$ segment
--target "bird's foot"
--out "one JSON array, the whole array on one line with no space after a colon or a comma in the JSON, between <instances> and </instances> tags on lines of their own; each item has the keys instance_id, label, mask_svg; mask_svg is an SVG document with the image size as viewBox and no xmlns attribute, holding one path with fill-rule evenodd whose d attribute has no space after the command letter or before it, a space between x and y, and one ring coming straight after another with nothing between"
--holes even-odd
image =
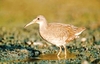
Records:
<instances>
[{"instance_id":1,"label":"bird's foot","mask_svg":"<svg viewBox=\"0 0 100 64\"><path fill-rule=\"evenodd\" d=\"M62 60L61 59L60 55L57 54L57 55L58 60Z\"/></svg>"}]
</instances>

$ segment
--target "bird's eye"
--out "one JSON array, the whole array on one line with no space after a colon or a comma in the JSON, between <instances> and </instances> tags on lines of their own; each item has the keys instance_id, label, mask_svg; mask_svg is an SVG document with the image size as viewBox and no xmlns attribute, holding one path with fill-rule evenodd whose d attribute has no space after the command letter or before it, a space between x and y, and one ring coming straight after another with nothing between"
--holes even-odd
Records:
<instances>
[{"instance_id":1,"label":"bird's eye","mask_svg":"<svg viewBox=\"0 0 100 64\"><path fill-rule=\"evenodd\" d=\"M39 20L40 20L40 18L36 18Z\"/></svg>"}]
</instances>

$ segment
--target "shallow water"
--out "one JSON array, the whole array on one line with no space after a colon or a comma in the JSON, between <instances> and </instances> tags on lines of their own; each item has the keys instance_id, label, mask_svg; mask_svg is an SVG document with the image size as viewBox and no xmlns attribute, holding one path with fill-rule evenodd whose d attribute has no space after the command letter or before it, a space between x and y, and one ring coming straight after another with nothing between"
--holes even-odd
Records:
<instances>
[{"instance_id":1,"label":"shallow water","mask_svg":"<svg viewBox=\"0 0 100 64\"><path fill-rule=\"evenodd\" d=\"M40 55L40 59L43 60L55 60L68 59L72 59L76 58L76 55L68 52L67 53L66 59L64 53L62 53L58 58L57 54L50 54Z\"/></svg>"},{"instance_id":2,"label":"shallow water","mask_svg":"<svg viewBox=\"0 0 100 64\"><path fill-rule=\"evenodd\" d=\"M22 60L18 60L8 61L11 62L32 62L45 61L49 61L47 60L51 61L49 60L55 61L64 60L71 59L75 59L76 57L76 55L72 53L66 52L67 54L66 59L64 53L60 53L62 54L58 57L56 53L54 54L42 54L38 57L28 58Z\"/></svg>"},{"instance_id":3,"label":"shallow water","mask_svg":"<svg viewBox=\"0 0 100 64\"><path fill-rule=\"evenodd\" d=\"M54 54L41 54L39 57L29 58L22 60L17 60L14 62L32 62L45 61L51 61L49 60L54 61L64 60L71 59L75 59L76 57L76 55L72 53L66 52L67 54L66 59L64 53L61 53L61 54L58 58L56 53ZM13 61L12 60L12 62L13 62Z\"/></svg>"}]
</instances>

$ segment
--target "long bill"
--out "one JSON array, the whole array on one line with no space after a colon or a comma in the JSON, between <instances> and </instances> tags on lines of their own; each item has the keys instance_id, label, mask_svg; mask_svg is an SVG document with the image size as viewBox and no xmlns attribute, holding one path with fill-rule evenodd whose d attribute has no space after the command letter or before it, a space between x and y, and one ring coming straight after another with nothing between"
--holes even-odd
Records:
<instances>
[{"instance_id":1,"label":"long bill","mask_svg":"<svg viewBox=\"0 0 100 64\"><path fill-rule=\"evenodd\" d=\"M37 19L34 19L34 20L24 26L24 28L25 28L30 25L35 23Z\"/></svg>"}]
</instances>

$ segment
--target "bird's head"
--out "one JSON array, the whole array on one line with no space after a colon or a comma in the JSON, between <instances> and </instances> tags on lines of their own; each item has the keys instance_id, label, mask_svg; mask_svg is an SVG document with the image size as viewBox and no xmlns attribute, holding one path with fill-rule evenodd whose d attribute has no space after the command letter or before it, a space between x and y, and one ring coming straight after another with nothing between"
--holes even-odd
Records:
<instances>
[{"instance_id":1,"label":"bird's head","mask_svg":"<svg viewBox=\"0 0 100 64\"><path fill-rule=\"evenodd\" d=\"M46 22L46 20L44 16L40 15L38 16L29 23L25 25L25 28L30 25L35 23L42 24L45 22Z\"/></svg>"}]
</instances>

